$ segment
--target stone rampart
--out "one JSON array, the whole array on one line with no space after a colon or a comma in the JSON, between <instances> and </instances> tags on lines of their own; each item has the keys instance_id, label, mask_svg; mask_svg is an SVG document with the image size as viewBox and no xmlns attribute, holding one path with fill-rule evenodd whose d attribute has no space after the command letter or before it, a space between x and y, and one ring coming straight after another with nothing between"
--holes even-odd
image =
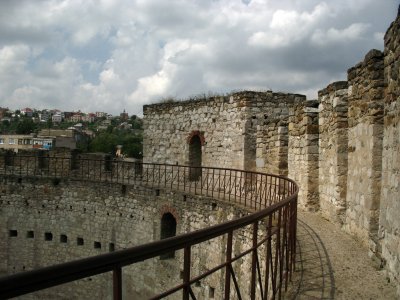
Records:
<instances>
[{"instance_id":1,"label":"stone rampart","mask_svg":"<svg viewBox=\"0 0 400 300\"><path fill-rule=\"evenodd\" d=\"M318 93L318 101L307 101L303 95L266 92L245 91L208 99L148 105L144 106L144 162L188 165L196 167L207 166L251 170L287 175L297 181L300 187L299 206L309 210L318 210L328 219L339 224L349 233L369 246L371 256L389 271L389 276L400 284L400 40L400 17L396 18L385 35L384 53L372 49L360 63L348 70L347 80L332 83ZM79 255L91 255L106 250L103 245L111 245L116 248L129 246L156 238L159 231L159 211L174 206L173 212L182 220L178 227L181 232L220 222L235 214L235 209L228 206L215 211L195 200L178 203L174 199L181 196L172 194L155 201L147 201L156 196L149 191L139 197L138 191L130 190L127 196L118 196L122 187L105 185L91 190L91 196L82 198L79 185L65 182L56 188L42 182L36 190L33 183L3 183L3 193L1 197L2 221L0 247L8 251L0 253L0 267L3 272L26 269L41 265L42 261L34 261L31 252L42 258L50 242L43 239L50 228L62 247L92 230L90 246L95 238L102 246L94 249L79 251ZM93 176L115 172L107 163L111 158L98 154L99 167L92 169L81 160L80 165L70 164L71 171L87 172ZM145 265L150 271L137 279L146 287L150 286L155 275L163 271ZM39 169L50 168L47 155L59 155L38 152ZM12 165L14 159L24 160L10 153L0 164L0 169ZM70 233L63 229L63 217L79 224ZM209 259L218 261L221 251L218 247L209 251L218 255L199 259L205 262ZM58 250L67 259L74 258L75 250ZM239 249L248 233L244 232L236 242ZM18 262L11 254L19 251L24 259ZM132 221L143 222L143 227L134 228ZM62 170L63 159L54 163ZM145 200L147 207L141 207L139 199ZM34 243L37 235L43 240ZM213 278L213 282L219 282L220 278ZM199 180L201 173L193 177Z\"/></svg>"},{"instance_id":2,"label":"stone rampart","mask_svg":"<svg viewBox=\"0 0 400 300\"><path fill-rule=\"evenodd\" d=\"M343 223L346 206L345 202L346 198L347 170L347 148L348 144L347 129L348 125L347 112L347 101L348 85L346 81L341 81L330 84L327 88L319 91L319 189L319 195L321 211L329 219Z\"/></svg>"},{"instance_id":3,"label":"stone rampart","mask_svg":"<svg viewBox=\"0 0 400 300\"><path fill-rule=\"evenodd\" d=\"M152 162L191 165L189 150L190 139L194 133L200 135L204 142L201 147L202 157L201 166L212 166L242 169L247 170L261 170L266 166L263 153L270 151L265 149L266 145L270 142L257 138L259 128L280 127L281 122L288 118L289 108L297 98L306 98L301 95L267 92L255 92L243 91L227 96L215 97L207 99L168 103L163 103L144 106L144 162ZM274 142L274 146L277 150L281 145Z\"/></svg>"},{"instance_id":4,"label":"stone rampart","mask_svg":"<svg viewBox=\"0 0 400 300\"><path fill-rule=\"evenodd\" d=\"M310 101L302 100L296 102L290 114L289 122L288 143L288 157L289 165L288 176L297 182L300 187L298 199L300 207L315 211L319 209L319 195L318 191L319 175L319 166L318 161L319 155L318 144L319 138L318 115L318 100Z\"/></svg>"},{"instance_id":5,"label":"stone rampart","mask_svg":"<svg viewBox=\"0 0 400 300\"><path fill-rule=\"evenodd\" d=\"M377 252L377 237L379 218L381 183L383 122L383 108L384 104L383 97L384 87L383 64L383 53L377 50L371 50L365 57L364 61L349 69L348 74L349 87L348 100L348 163L345 225L344 228L349 232L355 235L366 244L370 243L370 249L373 253Z\"/></svg>"},{"instance_id":6,"label":"stone rampart","mask_svg":"<svg viewBox=\"0 0 400 300\"><path fill-rule=\"evenodd\" d=\"M21 177L3 177L0 187L0 239L1 243L0 258L0 271L2 275L14 273L127 248L160 239L162 214L171 213L176 221L176 235L222 223L248 213L244 210L209 198L130 185L126 186L113 183L61 180L56 183L52 179ZM164 290L182 280L183 252L177 251L174 259L164 259L156 258L123 268L123 295L128 299L142 299L150 297L154 292ZM109 299L112 294L112 274L107 273L24 296L23 299L95 299ZM219 264L225 253L226 241L222 238L217 238L208 242L192 248L193 266L191 272L196 275ZM223 298L223 274L217 273L202 280L191 288L198 297L206 299L211 289L216 299ZM251 264L250 255L234 265L237 278L242 290L247 294L250 274L241 270L247 270ZM250 247L251 230L243 229L236 232L234 236L235 249L245 249ZM180 299L182 295L178 293L175 298Z\"/></svg>"},{"instance_id":7,"label":"stone rampart","mask_svg":"<svg viewBox=\"0 0 400 300\"><path fill-rule=\"evenodd\" d=\"M381 255L392 279L396 280L400 283L400 216L400 154L400 16L392 23L385 36L384 65L385 95L384 93L384 125L383 134L382 157L381 200L380 206L379 225L379 236L381 248ZM399 283L398 293L400 296L400 285Z\"/></svg>"},{"instance_id":8,"label":"stone rampart","mask_svg":"<svg viewBox=\"0 0 400 300\"><path fill-rule=\"evenodd\" d=\"M175 157L179 163L188 162L188 149L183 139L193 130L201 131L205 142L202 152L205 156L202 165L230 167L286 175L294 179L300 186L299 205L308 210L318 210L328 219L338 223L347 231L369 247L371 256L382 266L386 265L393 279L400 283L400 205L398 200L400 193L400 61L400 17L398 16L385 35L384 52L372 50L366 54L364 60L348 70L347 80L332 83L318 93L318 102L308 101L301 95L266 92L243 92L220 98L220 104L216 105L216 99L199 102L180 102L172 104L161 104L148 107L144 122L149 124L145 143L147 147L145 157L150 160L154 157L161 162L174 162ZM178 128L182 137L170 143L169 138L175 134ZM170 116L177 110L176 118L185 121L171 121ZM165 149L170 146L174 155L164 155ZM211 110L213 118L203 113ZM158 140L165 146L158 147ZM168 138L162 137L163 132Z\"/></svg>"}]
</instances>

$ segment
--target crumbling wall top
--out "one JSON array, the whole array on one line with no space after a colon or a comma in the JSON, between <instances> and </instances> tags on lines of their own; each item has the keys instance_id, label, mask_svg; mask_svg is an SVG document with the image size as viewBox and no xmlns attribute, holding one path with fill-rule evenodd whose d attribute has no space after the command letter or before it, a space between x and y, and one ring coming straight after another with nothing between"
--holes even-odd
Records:
<instances>
[{"instance_id":1,"label":"crumbling wall top","mask_svg":"<svg viewBox=\"0 0 400 300\"><path fill-rule=\"evenodd\" d=\"M346 81L338 81L331 83L325 88L319 91L318 92L318 97L320 97L339 90L347 89L348 87L348 82Z\"/></svg>"}]
</instances>

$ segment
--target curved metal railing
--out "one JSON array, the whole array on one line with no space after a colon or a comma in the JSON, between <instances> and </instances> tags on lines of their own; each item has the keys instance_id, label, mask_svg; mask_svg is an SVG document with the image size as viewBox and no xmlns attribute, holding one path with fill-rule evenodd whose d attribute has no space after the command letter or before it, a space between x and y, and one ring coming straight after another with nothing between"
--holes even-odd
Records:
<instances>
[{"instance_id":1,"label":"curved metal railing","mask_svg":"<svg viewBox=\"0 0 400 300\"><path fill-rule=\"evenodd\" d=\"M205 167L199 168L186 166L132 162L107 158L96 159L80 157L62 157L43 155L10 155L0 159L0 173L2 177L12 176L20 178L29 177L39 177L57 179L100 181L128 185L132 184L205 196L243 206L252 213L238 219L166 239L127 249L11 275L0 279L0 298L9 298L95 275L113 271L113 291L114 299L122 299L122 268L126 266L178 250L183 250L182 282L150 298L161 299L182 290L182 299L197 299L191 286L200 280L222 269L224 278L223 295L225 299L229 299L233 293L239 299L267 299L281 297L282 288L286 288L295 264L296 241L297 201L298 188L294 181L280 176L240 170ZM191 251L194 246L217 237L226 237L225 260L197 276L191 276L192 260ZM245 292L242 289L243 284L238 282L233 264L246 256L251 257L251 279ZM232 254L234 232L251 224L251 247L239 253Z\"/></svg>"}]
</instances>

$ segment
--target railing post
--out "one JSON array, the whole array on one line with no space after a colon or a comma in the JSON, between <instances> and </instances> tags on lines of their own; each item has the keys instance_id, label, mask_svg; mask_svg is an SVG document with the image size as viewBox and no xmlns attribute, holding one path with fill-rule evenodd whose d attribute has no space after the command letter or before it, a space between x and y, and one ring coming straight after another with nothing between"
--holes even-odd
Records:
<instances>
[{"instance_id":1,"label":"railing post","mask_svg":"<svg viewBox=\"0 0 400 300\"><path fill-rule=\"evenodd\" d=\"M114 268L113 273L113 299L116 300L122 300L122 272L121 267L118 267L118 266Z\"/></svg>"},{"instance_id":2,"label":"railing post","mask_svg":"<svg viewBox=\"0 0 400 300\"><path fill-rule=\"evenodd\" d=\"M250 296L252 300L254 300L255 299L256 285L257 280L256 279L257 258L257 243L258 225L258 221L256 221L253 225L252 244L252 257L251 276L251 292Z\"/></svg>"},{"instance_id":3,"label":"railing post","mask_svg":"<svg viewBox=\"0 0 400 300\"><path fill-rule=\"evenodd\" d=\"M184 249L184 257L183 284L184 284L183 291L182 299L185 300L189 300L190 290L190 282L191 254L191 250L190 246L186 246Z\"/></svg>"},{"instance_id":4,"label":"railing post","mask_svg":"<svg viewBox=\"0 0 400 300\"><path fill-rule=\"evenodd\" d=\"M271 213L268 217L268 222L266 230L267 235L266 248L265 269L265 279L264 277L265 285L264 283L265 289L264 300L267 300L267 296L269 291L270 277L272 272L273 272L272 268L272 264L269 263L272 262L272 223L273 216ZM271 264L271 268L270 270L270 266Z\"/></svg>"},{"instance_id":5,"label":"railing post","mask_svg":"<svg viewBox=\"0 0 400 300\"><path fill-rule=\"evenodd\" d=\"M231 276L231 272L232 252L232 245L233 233L231 230L228 234L227 244L226 253L226 258L225 277L225 295L224 299L226 300L230 299L230 292Z\"/></svg>"}]
</instances>

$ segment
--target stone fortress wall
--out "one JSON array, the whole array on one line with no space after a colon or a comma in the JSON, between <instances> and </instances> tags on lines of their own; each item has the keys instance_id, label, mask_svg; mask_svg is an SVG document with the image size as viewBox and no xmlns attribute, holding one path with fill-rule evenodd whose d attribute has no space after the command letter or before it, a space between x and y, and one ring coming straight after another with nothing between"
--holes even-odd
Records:
<instances>
[{"instance_id":1,"label":"stone fortress wall","mask_svg":"<svg viewBox=\"0 0 400 300\"><path fill-rule=\"evenodd\" d=\"M143 244L160 239L161 221L164 214L172 214L176 221L176 234L181 234L225 222L242 216L248 212L230 204L216 201L207 197L123 184L62 179L19 177L4 177L0 184L0 275L16 273L86 257L102 254ZM182 281L183 251L176 251L174 259L163 260L156 258L123 268L123 295L128 299L143 299ZM21 299L112 299L112 273L106 273L23 296ZM200 244L192 249L193 262L192 272L194 276L217 265L225 256L226 241L222 238L217 238L210 242ZM220 271L200 281L192 287L194 292L200 299L223 299L224 276ZM242 271L250 268L251 260L250 255L234 265L242 290L247 291L251 274ZM234 236L235 249L245 249L251 246L251 230L243 229L236 232ZM182 294L178 293L170 299L180 299Z\"/></svg>"},{"instance_id":2,"label":"stone fortress wall","mask_svg":"<svg viewBox=\"0 0 400 300\"><path fill-rule=\"evenodd\" d=\"M190 153L191 138L198 134L201 138L202 166L218 166L287 175L300 185L299 206L312 211L319 211L327 218L340 224L344 230L369 246L371 257L388 270L389 276L400 284L400 67L400 17L398 16L387 31L384 40L384 52L372 50L366 54L364 60L348 70L347 80L332 83L318 93L318 100L307 100L303 95L266 92L238 92L230 95L201 100L158 104L144 106L144 161L154 161L165 163L191 164Z\"/></svg>"},{"instance_id":3,"label":"stone fortress wall","mask_svg":"<svg viewBox=\"0 0 400 300\"><path fill-rule=\"evenodd\" d=\"M144 162L154 162L186 165L190 164L189 155L189 149L190 139L195 135L199 135L204 142L202 146L202 163L206 166L212 166L216 164L220 167L225 167L249 170L255 169L257 164L259 170L266 170L263 152L273 151L273 159L269 156L269 165L274 166L278 174L281 158L279 152L274 152L277 149L275 145L279 138L278 135L283 134L282 130L286 130L289 108L296 99L306 99L301 95L266 92L241 92L229 96L213 97L206 101L200 100L144 105ZM272 147L268 149L259 145L265 143L273 143ZM264 132L272 132L270 137L260 134L259 127ZM258 159L255 155L259 152ZM286 165L286 160L282 163Z\"/></svg>"}]
</instances>

